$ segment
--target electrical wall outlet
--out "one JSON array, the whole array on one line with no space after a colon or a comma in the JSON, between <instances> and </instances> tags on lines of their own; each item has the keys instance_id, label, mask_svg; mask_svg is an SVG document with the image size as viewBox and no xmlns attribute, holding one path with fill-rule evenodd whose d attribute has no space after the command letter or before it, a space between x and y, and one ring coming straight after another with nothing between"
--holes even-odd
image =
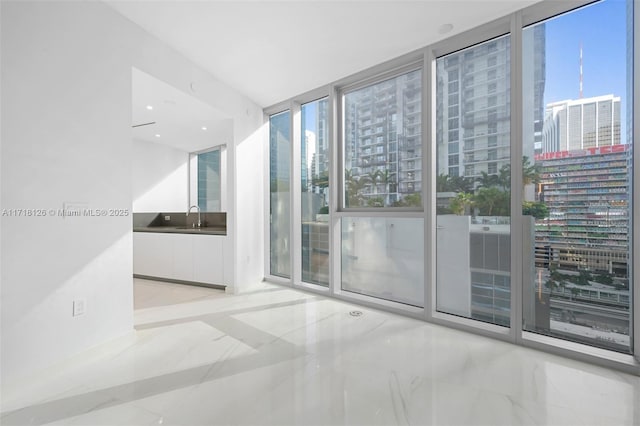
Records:
<instances>
[{"instance_id":1,"label":"electrical wall outlet","mask_svg":"<svg viewBox=\"0 0 640 426\"><path fill-rule=\"evenodd\" d=\"M165 215L164 218L165 221L170 221L171 219L170 215Z\"/></svg>"},{"instance_id":2,"label":"electrical wall outlet","mask_svg":"<svg viewBox=\"0 0 640 426\"><path fill-rule=\"evenodd\" d=\"M73 301L73 317L77 316L84 315L86 307L86 299L82 298L84 299L77 299Z\"/></svg>"}]
</instances>

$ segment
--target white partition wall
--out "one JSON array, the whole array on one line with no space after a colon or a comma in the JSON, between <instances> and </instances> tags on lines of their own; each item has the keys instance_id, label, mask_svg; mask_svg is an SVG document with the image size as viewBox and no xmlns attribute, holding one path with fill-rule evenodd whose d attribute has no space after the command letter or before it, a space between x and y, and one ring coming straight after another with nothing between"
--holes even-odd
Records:
<instances>
[{"instance_id":1,"label":"white partition wall","mask_svg":"<svg viewBox=\"0 0 640 426\"><path fill-rule=\"evenodd\" d=\"M132 67L142 70L186 93L190 93L233 118L232 140L228 141L228 187L233 188L228 197L228 238L225 249L225 282L233 283L230 291L243 291L263 277L262 238L264 223L262 212L262 111L255 103L221 82L101 2L2 2L2 103L1 192L3 209L45 209L47 216L2 216L1 298L2 386L93 346L133 331L132 252L132 224L131 215L65 218L49 215L49 209L62 209L66 206L129 211L133 207L131 117ZM85 300L85 315L72 317L74 300Z\"/></svg>"}]
</instances>

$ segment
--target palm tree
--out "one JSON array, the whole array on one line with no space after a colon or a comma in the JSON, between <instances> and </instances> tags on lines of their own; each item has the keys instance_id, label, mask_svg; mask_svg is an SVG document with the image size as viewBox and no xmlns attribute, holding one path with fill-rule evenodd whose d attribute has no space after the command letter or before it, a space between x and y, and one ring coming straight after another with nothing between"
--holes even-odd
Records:
<instances>
[{"instance_id":1,"label":"palm tree","mask_svg":"<svg viewBox=\"0 0 640 426\"><path fill-rule=\"evenodd\" d=\"M473 192L473 180L470 178L462 176L451 176L440 173L436 178L436 192Z\"/></svg>"},{"instance_id":2,"label":"palm tree","mask_svg":"<svg viewBox=\"0 0 640 426\"><path fill-rule=\"evenodd\" d=\"M523 172L523 186L531 184L536 184L540 182L540 168L539 164L532 165L528 157L524 155L522 160Z\"/></svg>"},{"instance_id":3,"label":"palm tree","mask_svg":"<svg viewBox=\"0 0 640 426\"><path fill-rule=\"evenodd\" d=\"M464 192L460 192L455 197L450 200L449 206L452 212L457 215L465 215L467 208L473 204L473 197L471 193Z\"/></svg>"},{"instance_id":4,"label":"palm tree","mask_svg":"<svg viewBox=\"0 0 640 426\"><path fill-rule=\"evenodd\" d=\"M377 194L377 184L379 179L380 179L382 172L379 170L375 170L374 172L370 172L367 176L368 181L372 184L373 194Z\"/></svg>"},{"instance_id":5,"label":"palm tree","mask_svg":"<svg viewBox=\"0 0 640 426\"><path fill-rule=\"evenodd\" d=\"M436 191L439 192L447 192L451 191L451 188L450 183L451 179L449 175L442 174L442 173L437 176L436 181Z\"/></svg>"},{"instance_id":6,"label":"palm tree","mask_svg":"<svg viewBox=\"0 0 640 426\"><path fill-rule=\"evenodd\" d=\"M473 192L473 179L468 177L460 176L455 176L450 178L451 190L457 192Z\"/></svg>"},{"instance_id":7,"label":"palm tree","mask_svg":"<svg viewBox=\"0 0 640 426\"><path fill-rule=\"evenodd\" d=\"M523 155L522 160L523 182L523 191L524 187L530 184L536 184L540 182L540 168L538 164L532 165L528 157ZM505 164L500 170L500 175L499 179L501 184L505 190L510 188L510 164Z\"/></svg>"},{"instance_id":8,"label":"palm tree","mask_svg":"<svg viewBox=\"0 0 640 426\"><path fill-rule=\"evenodd\" d=\"M489 175L487 172L482 171L481 173L481 177L476 178L476 182L478 182L479 183L478 188L487 188L494 187L500 185L500 183L498 175L494 174Z\"/></svg>"},{"instance_id":9,"label":"palm tree","mask_svg":"<svg viewBox=\"0 0 640 426\"><path fill-rule=\"evenodd\" d=\"M480 209L480 214L484 216L501 215L508 215L508 210L509 194L494 186L495 187L483 187L478 190L473 199L474 205Z\"/></svg>"},{"instance_id":10,"label":"palm tree","mask_svg":"<svg viewBox=\"0 0 640 426\"><path fill-rule=\"evenodd\" d=\"M353 176L350 169L345 171L345 202L347 206L352 207L365 206L365 198L363 194L363 189L370 184L370 180L367 175L359 176Z\"/></svg>"},{"instance_id":11,"label":"palm tree","mask_svg":"<svg viewBox=\"0 0 640 426\"><path fill-rule=\"evenodd\" d=\"M511 181L511 176L510 165L508 164L504 166L499 170L498 181L500 186L506 191L510 189Z\"/></svg>"},{"instance_id":12,"label":"palm tree","mask_svg":"<svg viewBox=\"0 0 640 426\"><path fill-rule=\"evenodd\" d=\"M543 219L549 216L549 210L546 204L541 202L537 202L523 201L522 210L522 214L526 216L532 216L537 219Z\"/></svg>"},{"instance_id":13,"label":"palm tree","mask_svg":"<svg viewBox=\"0 0 640 426\"><path fill-rule=\"evenodd\" d=\"M385 192L389 193L388 189L388 185L391 181L391 175L390 170L386 169L382 172L380 172L379 176L379 180L384 184L385 188Z\"/></svg>"}]
</instances>

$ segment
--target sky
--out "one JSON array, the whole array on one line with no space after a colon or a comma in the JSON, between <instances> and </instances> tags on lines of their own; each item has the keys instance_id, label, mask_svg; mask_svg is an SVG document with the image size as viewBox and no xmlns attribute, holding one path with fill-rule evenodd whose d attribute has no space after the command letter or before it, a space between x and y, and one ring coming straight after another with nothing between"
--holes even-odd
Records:
<instances>
[{"instance_id":1,"label":"sky","mask_svg":"<svg viewBox=\"0 0 640 426\"><path fill-rule=\"evenodd\" d=\"M567 99L578 99L580 92L580 45L583 53L583 98L612 94L621 98L621 130L622 142L626 143L627 75L627 23L626 14L627 0L605 0L546 21L546 76L544 104Z\"/></svg>"},{"instance_id":2,"label":"sky","mask_svg":"<svg viewBox=\"0 0 640 426\"><path fill-rule=\"evenodd\" d=\"M621 97L621 102L624 106L626 99L626 0L607 0L546 21L546 71L545 104L556 101L579 98L579 61L580 44L583 49L583 97L590 97L611 94Z\"/></svg>"},{"instance_id":3,"label":"sky","mask_svg":"<svg viewBox=\"0 0 640 426\"><path fill-rule=\"evenodd\" d=\"M308 130L316 133L316 125L315 121L317 112L317 100L303 105L301 110L302 112L304 122L302 131Z\"/></svg>"}]
</instances>

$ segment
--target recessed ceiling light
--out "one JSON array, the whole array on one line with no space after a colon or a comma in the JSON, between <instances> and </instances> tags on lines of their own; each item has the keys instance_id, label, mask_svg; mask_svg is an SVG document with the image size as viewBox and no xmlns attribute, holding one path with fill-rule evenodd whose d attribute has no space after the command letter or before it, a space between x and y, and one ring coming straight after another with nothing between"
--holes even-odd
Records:
<instances>
[{"instance_id":1,"label":"recessed ceiling light","mask_svg":"<svg viewBox=\"0 0 640 426\"><path fill-rule=\"evenodd\" d=\"M147 105L146 108L148 110L152 110L153 108L153 106L151 105Z\"/></svg>"},{"instance_id":2,"label":"recessed ceiling light","mask_svg":"<svg viewBox=\"0 0 640 426\"><path fill-rule=\"evenodd\" d=\"M453 25L449 23L441 25L438 29L438 33L441 34L445 34L449 32L453 29Z\"/></svg>"},{"instance_id":3,"label":"recessed ceiling light","mask_svg":"<svg viewBox=\"0 0 640 426\"><path fill-rule=\"evenodd\" d=\"M207 129L207 127L203 126L201 129L204 131L208 130Z\"/></svg>"},{"instance_id":4,"label":"recessed ceiling light","mask_svg":"<svg viewBox=\"0 0 640 426\"><path fill-rule=\"evenodd\" d=\"M158 138L162 135L159 134L155 134L155 137Z\"/></svg>"}]
</instances>

